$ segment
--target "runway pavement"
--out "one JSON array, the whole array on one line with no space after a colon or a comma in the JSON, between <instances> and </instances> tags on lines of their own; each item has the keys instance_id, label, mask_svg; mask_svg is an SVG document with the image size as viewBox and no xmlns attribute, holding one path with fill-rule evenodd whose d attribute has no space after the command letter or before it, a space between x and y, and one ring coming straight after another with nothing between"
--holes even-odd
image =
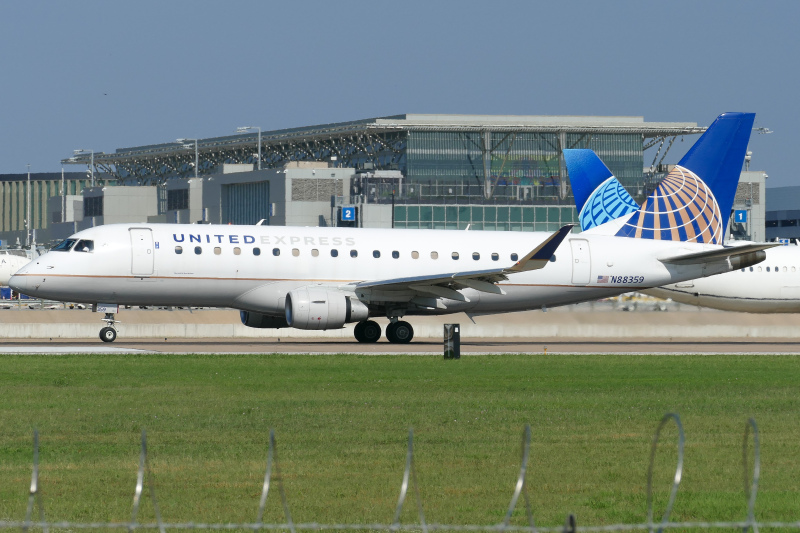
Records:
<instances>
[{"instance_id":1,"label":"runway pavement","mask_svg":"<svg viewBox=\"0 0 800 533\"><path fill-rule=\"evenodd\" d=\"M405 345L392 344L384 341L373 344L365 344L343 339L290 339L286 340L220 339L204 339L201 343L194 339L119 339L112 344L104 344L98 339L15 340L3 342L0 346L0 354L16 353L20 354L121 353L163 353L180 354L203 353L229 354L246 353L307 353L325 355L352 353L371 355L412 354L442 357L443 343L426 339ZM461 342L461 355L524 353L534 355L557 354L636 354L668 355L691 354L800 354L800 342L792 339L765 339L734 342L724 339L708 339L701 341L680 341L666 342L641 339L595 339L542 341L513 338L501 338L488 340L470 340Z\"/></svg>"},{"instance_id":2,"label":"runway pavement","mask_svg":"<svg viewBox=\"0 0 800 533\"><path fill-rule=\"evenodd\" d=\"M102 326L102 315L88 310L42 310L16 309L0 311L0 353L220 353L411 354L443 356L443 323L461 323L461 355L514 353L545 354L588 353L605 354L617 353L640 354L728 353L800 354L800 314L773 315L720 312L673 304L669 307L646 302L633 309L630 303L602 302L555 309L548 312L536 311L477 317L472 321L463 314L431 317L407 317L416 330L415 339L408 345L391 344L384 339L374 344L361 344L352 339L352 324L338 330L311 332L289 329L258 330L242 326L235 310L125 310L119 313L119 335L115 343L105 344L97 336ZM385 327L386 319L376 319Z\"/></svg>"}]
</instances>

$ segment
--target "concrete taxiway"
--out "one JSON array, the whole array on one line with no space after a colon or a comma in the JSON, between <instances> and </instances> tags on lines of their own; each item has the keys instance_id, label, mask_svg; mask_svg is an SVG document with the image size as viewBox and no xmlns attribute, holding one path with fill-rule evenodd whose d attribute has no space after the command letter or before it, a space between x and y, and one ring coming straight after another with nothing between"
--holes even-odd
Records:
<instances>
[{"instance_id":1,"label":"concrete taxiway","mask_svg":"<svg viewBox=\"0 0 800 533\"><path fill-rule=\"evenodd\" d=\"M461 324L461 351L462 355L496 353L563 354L570 353L621 353L670 354L693 353L765 353L800 354L800 314L763 315L705 310L692 306L646 302L615 301L572 306L550 310L477 317L472 321L463 314L434 317L408 317L416 332L414 341L407 345L390 344L385 339L372 345L354 342L351 325L338 330L313 332L288 329L258 330L240 325L238 312L231 310L123 310L117 315L119 335L115 343L105 344L98 337L103 315L86 310L9 309L0 311L0 353L234 353L399 354L442 355L443 323Z\"/></svg>"},{"instance_id":2,"label":"concrete taxiway","mask_svg":"<svg viewBox=\"0 0 800 533\"><path fill-rule=\"evenodd\" d=\"M99 339L49 340L33 339L4 341L0 347L0 354L60 354L85 353L89 354L148 353L190 354L195 353L231 354L250 353L286 353L331 355L352 353L370 355L408 354L442 356L444 343L426 339L405 345L397 345L383 341L373 344L364 344L344 339L300 339L255 341L251 339L203 339L202 343L195 340L166 338L159 341L151 339L119 339L112 344L104 344ZM589 339L576 341L530 340L499 338L488 341L466 340L461 343L461 355L524 353L534 355L559 354L642 354L662 355L699 354L800 354L800 341L781 339L766 339L734 342L724 339L709 339L702 341L686 341L656 342L643 339Z\"/></svg>"}]
</instances>

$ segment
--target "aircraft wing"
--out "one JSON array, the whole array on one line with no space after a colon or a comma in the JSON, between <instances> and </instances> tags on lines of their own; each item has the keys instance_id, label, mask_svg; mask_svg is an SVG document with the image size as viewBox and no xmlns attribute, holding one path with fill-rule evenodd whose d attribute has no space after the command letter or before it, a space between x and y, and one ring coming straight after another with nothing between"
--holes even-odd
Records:
<instances>
[{"instance_id":1,"label":"aircraft wing","mask_svg":"<svg viewBox=\"0 0 800 533\"><path fill-rule=\"evenodd\" d=\"M483 292L498 294L506 294L494 283L508 279L507 275L543 268L549 261L555 251L574 226L570 224L561 228L512 266L493 269L450 273L360 282L354 285L356 292L368 291L395 292L409 292L412 299L415 293L427 297L439 297L462 301L469 301L457 290L470 288Z\"/></svg>"},{"instance_id":2,"label":"aircraft wing","mask_svg":"<svg viewBox=\"0 0 800 533\"><path fill-rule=\"evenodd\" d=\"M663 263L668 264L680 265L702 264L721 259L744 256L748 254L756 253L780 245L779 243L756 243L738 246L728 246L723 248L712 250L681 255L658 259Z\"/></svg>"}]
</instances>

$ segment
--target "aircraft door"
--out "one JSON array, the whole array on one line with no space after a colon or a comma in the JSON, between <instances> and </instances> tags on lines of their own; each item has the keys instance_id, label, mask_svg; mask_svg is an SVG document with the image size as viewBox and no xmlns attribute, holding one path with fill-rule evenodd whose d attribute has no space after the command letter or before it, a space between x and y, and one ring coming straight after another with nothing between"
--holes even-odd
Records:
<instances>
[{"instance_id":1,"label":"aircraft door","mask_svg":"<svg viewBox=\"0 0 800 533\"><path fill-rule=\"evenodd\" d=\"M591 262L589 244L586 239L571 239L570 242L572 254L572 284L588 284L591 279Z\"/></svg>"},{"instance_id":2,"label":"aircraft door","mask_svg":"<svg viewBox=\"0 0 800 533\"><path fill-rule=\"evenodd\" d=\"M131 272L133 276L148 276L153 274L154 270L154 243L151 229L145 228L130 228L130 232L132 257Z\"/></svg>"}]
</instances>

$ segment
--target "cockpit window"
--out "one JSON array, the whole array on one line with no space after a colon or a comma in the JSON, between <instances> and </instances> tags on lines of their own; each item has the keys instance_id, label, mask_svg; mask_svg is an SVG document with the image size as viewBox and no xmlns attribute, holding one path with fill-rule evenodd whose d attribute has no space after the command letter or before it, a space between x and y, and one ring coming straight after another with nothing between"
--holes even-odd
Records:
<instances>
[{"instance_id":1,"label":"cockpit window","mask_svg":"<svg viewBox=\"0 0 800 533\"><path fill-rule=\"evenodd\" d=\"M83 239L77 242L79 243L75 246L74 250L80 252L93 252L94 244L92 240L87 240Z\"/></svg>"},{"instance_id":2,"label":"cockpit window","mask_svg":"<svg viewBox=\"0 0 800 533\"><path fill-rule=\"evenodd\" d=\"M69 251L77 241L76 239L66 239L61 242L52 249L52 251Z\"/></svg>"}]
</instances>

